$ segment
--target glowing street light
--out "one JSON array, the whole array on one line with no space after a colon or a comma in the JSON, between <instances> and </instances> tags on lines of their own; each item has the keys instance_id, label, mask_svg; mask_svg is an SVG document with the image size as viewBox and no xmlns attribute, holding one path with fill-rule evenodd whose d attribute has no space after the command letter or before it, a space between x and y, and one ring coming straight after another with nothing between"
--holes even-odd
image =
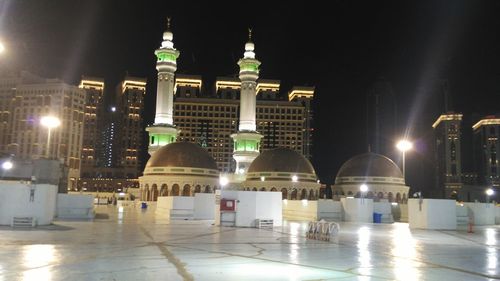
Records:
<instances>
[{"instance_id":1,"label":"glowing street light","mask_svg":"<svg viewBox=\"0 0 500 281\"><path fill-rule=\"evenodd\" d=\"M57 127L60 126L61 122L59 118L52 116L43 116L40 121L41 125L48 128L47 146L46 153L46 157L49 158L50 154L50 141L51 131L52 129Z\"/></svg>"},{"instance_id":2,"label":"glowing street light","mask_svg":"<svg viewBox=\"0 0 500 281\"><path fill-rule=\"evenodd\" d=\"M298 181L298 177L295 175L293 175L291 179L292 179L292 182L297 182Z\"/></svg>"},{"instance_id":3,"label":"glowing street light","mask_svg":"<svg viewBox=\"0 0 500 281\"><path fill-rule=\"evenodd\" d=\"M228 178L224 176L223 176L219 178L219 183L221 187L222 188L226 186L229 182Z\"/></svg>"},{"instance_id":4,"label":"glowing street light","mask_svg":"<svg viewBox=\"0 0 500 281\"><path fill-rule=\"evenodd\" d=\"M8 160L2 163L2 169L5 170L9 170L13 168L13 163L10 161Z\"/></svg>"},{"instance_id":5,"label":"glowing street light","mask_svg":"<svg viewBox=\"0 0 500 281\"><path fill-rule=\"evenodd\" d=\"M487 203L489 203L489 198L494 194L494 190L490 188L485 191L485 192L487 196L486 204Z\"/></svg>"},{"instance_id":6,"label":"glowing street light","mask_svg":"<svg viewBox=\"0 0 500 281\"><path fill-rule=\"evenodd\" d=\"M0 53L3 53L5 51L5 47L3 43L0 42Z\"/></svg>"},{"instance_id":7,"label":"glowing street light","mask_svg":"<svg viewBox=\"0 0 500 281\"><path fill-rule=\"evenodd\" d=\"M368 186L365 184L361 184L360 186L360 190L362 201L364 202L365 193L368 191Z\"/></svg>"},{"instance_id":8,"label":"glowing street light","mask_svg":"<svg viewBox=\"0 0 500 281\"><path fill-rule=\"evenodd\" d=\"M406 151L411 150L413 147L413 143L407 140L403 140L405 139L398 141L397 145L396 143L396 148L402 152L403 173L403 177L405 180L405 155Z\"/></svg>"}]
</instances>

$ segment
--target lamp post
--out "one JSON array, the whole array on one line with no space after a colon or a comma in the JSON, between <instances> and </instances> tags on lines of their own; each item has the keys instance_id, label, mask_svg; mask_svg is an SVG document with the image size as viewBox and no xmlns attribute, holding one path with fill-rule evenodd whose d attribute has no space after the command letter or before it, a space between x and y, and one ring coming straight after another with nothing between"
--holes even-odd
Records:
<instances>
[{"instance_id":1,"label":"lamp post","mask_svg":"<svg viewBox=\"0 0 500 281\"><path fill-rule=\"evenodd\" d=\"M13 168L13 163L9 160L7 160L3 162L1 166L2 168L2 172L0 176L0 179L4 177L5 172L8 171Z\"/></svg>"},{"instance_id":2,"label":"lamp post","mask_svg":"<svg viewBox=\"0 0 500 281\"><path fill-rule=\"evenodd\" d=\"M13 163L9 160L8 160L2 163L2 169L5 170L9 170L13 168Z\"/></svg>"},{"instance_id":3,"label":"lamp post","mask_svg":"<svg viewBox=\"0 0 500 281\"><path fill-rule=\"evenodd\" d=\"M403 163L402 167L403 177L405 181L405 152L413 148L413 143L412 143L409 141L404 139L397 142L399 143L396 144L396 148L402 152L402 163Z\"/></svg>"},{"instance_id":4,"label":"lamp post","mask_svg":"<svg viewBox=\"0 0 500 281\"><path fill-rule=\"evenodd\" d=\"M362 202L364 202L365 193L368 191L368 186L365 184L361 184L360 186L360 190Z\"/></svg>"},{"instance_id":5,"label":"lamp post","mask_svg":"<svg viewBox=\"0 0 500 281\"><path fill-rule=\"evenodd\" d=\"M219 178L219 182L221 189L225 187L229 182L229 180L226 176L222 176Z\"/></svg>"},{"instance_id":6,"label":"lamp post","mask_svg":"<svg viewBox=\"0 0 500 281\"><path fill-rule=\"evenodd\" d=\"M60 126L61 122L59 118L52 116L45 116L41 118L40 122L42 126L47 127L48 131L47 137L47 141L46 158L49 158L50 156L50 147L51 131L52 129L57 127Z\"/></svg>"},{"instance_id":7,"label":"lamp post","mask_svg":"<svg viewBox=\"0 0 500 281\"><path fill-rule=\"evenodd\" d=\"M494 194L494 190L491 188L490 188L485 191L485 192L487 196L487 198L486 203L490 203L489 202L490 197Z\"/></svg>"}]
</instances>

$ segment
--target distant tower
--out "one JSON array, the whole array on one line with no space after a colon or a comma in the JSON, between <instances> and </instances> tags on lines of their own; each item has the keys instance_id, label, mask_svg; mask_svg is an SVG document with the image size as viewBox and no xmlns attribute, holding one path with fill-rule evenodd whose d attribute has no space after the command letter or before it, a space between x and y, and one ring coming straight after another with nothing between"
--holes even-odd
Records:
<instances>
[{"instance_id":1,"label":"distant tower","mask_svg":"<svg viewBox=\"0 0 500 281\"><path fill-rule=\"evenodd\" d=\"M259 67L261 63L255 58L254 45L251 41L251 30L249 30L249 40L245 45L244 57L237 62L240 68L239 77L241 81L240 106L239 127L237 133L231 135L234 141L234 148L233 157L236 162L236 169L235 173L241 175L245 175L251 163L259 154L259 149L260 141L263 136L256 131L256 94L257 80L259 77Z\"/></svg>"},{"instance_id":2,"label":"distant tower","mask_svg":"<svg viewBox=\"0 0 500 281\"><path fill-rule=\"evenodd\" d=\"M168 20L167 29L163 35L163 41L160 48L155 51L155 55L157 56L157 65L158 75L157 90L156 111L154 123L153 125L146 128L149 133L149 147L148 152L151 154L161 147L175 141L179 132L173 124L173 108L174 82L175 84L174 76L177 66L176 60L179 56L179 51L174 48L173 39L173 34L170 30L170 17Z\"/></svg>"},{"instance_id":3,"label":"distant tower","mask_svg":"<svg viewBox=\"0 0 500 281\"><path fill-rule=\"evenodd\" d=\"M500 116L491 115L483 118L473 125L474 145L474 156L475 168L479 178L479 183L491 187L496 188L500 187L500 174L499 159L498 155L500 155Z\"/></svg>"},{"instance_id":4,"label":"distant tower","mask_svg":"<svg viewBox=\"0 0 500 281\"><path fill-rule=\"evenodd\" d=\"M437 165L436 170L437 184L436 197L443 198L456 198L463 184L462 181L461 144L461 128L462 114L452 113L442 114L432 125L435 133L436 149L436 160Z\"/></svg>"}]
</instances>

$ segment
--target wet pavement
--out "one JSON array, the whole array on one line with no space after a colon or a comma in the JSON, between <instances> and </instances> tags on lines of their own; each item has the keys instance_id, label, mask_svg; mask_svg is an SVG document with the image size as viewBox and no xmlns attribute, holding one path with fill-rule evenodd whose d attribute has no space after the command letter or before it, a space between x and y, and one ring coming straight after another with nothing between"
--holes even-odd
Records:
<instances>
[{"instance_id":1,"label":"wet pavement","mask_svg":"<svg viewBox=\"0 0 500 281\"><path fill-rule=\"evenodd\" d=\"M135 207L100 206L95 209L98 214L94 221L55 221L54 225L28 230L19 230L4 226L0 227L0 281L21 280L234 280L467 280L500 280L499 257L500 226L476 227L473 234L466 231L440 231L410 230L405 223L385 224L365 224L341 223L339 236L329 242L307 239L305 235L306 222L285 222L285 226L267 230L248 228L217 227L206 221L168 221L165 217L156 215L153 207L146 210Z\"/></svg>"}]
</instances>

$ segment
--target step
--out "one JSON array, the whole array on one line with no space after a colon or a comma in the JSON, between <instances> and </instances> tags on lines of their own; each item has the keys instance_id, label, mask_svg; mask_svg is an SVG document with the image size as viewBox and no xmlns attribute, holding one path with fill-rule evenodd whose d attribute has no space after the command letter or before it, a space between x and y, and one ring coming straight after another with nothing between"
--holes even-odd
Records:
<instances>
[{"instance_id":1,"label":"step","mask_svg":"<svg viewBox=\"0 0 500 281\"><path fill-rule=\"evenodd\" d=\"M262 229L271 228L272 230L274 222L273 219L256 219L256 227Z\"/></svg>"},{"instance_id":2,"label":"step","mask_svg":"<svg viewBox=\"0 0 500 281\"><path fill-rule=\"evenodd\" d=\"M36 219L32 217L14 217L12 218L11 227L35 227L36 225Z\"/></svg>"}]
</instances>

